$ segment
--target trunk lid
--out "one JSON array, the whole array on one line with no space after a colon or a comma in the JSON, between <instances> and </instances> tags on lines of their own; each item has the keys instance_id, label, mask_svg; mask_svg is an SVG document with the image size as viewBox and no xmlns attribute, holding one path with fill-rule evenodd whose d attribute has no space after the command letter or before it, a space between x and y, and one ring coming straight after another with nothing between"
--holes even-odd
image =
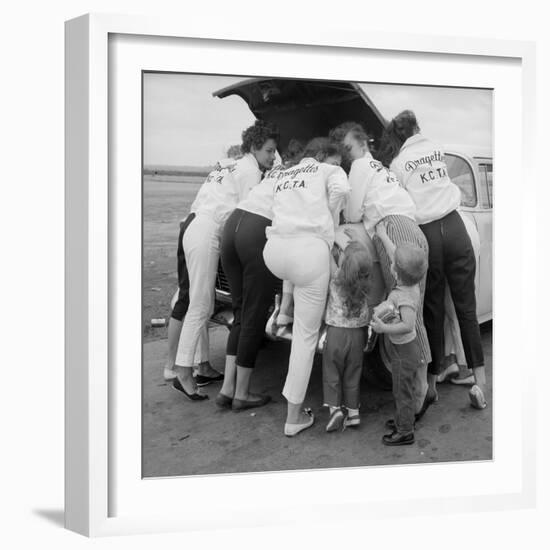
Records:
<instances>
[{"instance_id":1,"label":"trunk lid","mask_svg":"<svg viewBox=\"0 0 550 550\"><path fill-rule=\"evenodd\" d=\"M305 142L316 136L326 136L330 130L342 122L353 121L360 122L374 141L374 148L378 146L378 141L387 122L358 83L339 81L270 78L250 78L212 93L215 97L224 98L231 95L240 96L247 104L251 111L257 119L275 123L279 128L281 137L279 147L281 151L285 150L291 138Z\"/></svg>"}]
</instances>

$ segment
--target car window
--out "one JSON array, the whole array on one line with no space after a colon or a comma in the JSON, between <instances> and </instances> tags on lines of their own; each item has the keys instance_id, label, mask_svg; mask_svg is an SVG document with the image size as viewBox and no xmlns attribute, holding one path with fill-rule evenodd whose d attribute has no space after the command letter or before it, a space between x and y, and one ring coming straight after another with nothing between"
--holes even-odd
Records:
<instances>
[{"instance_id":1,"label":"car window","mask_svg":"<svg viewBox=\"0 0 550 550\"><path fill-rule=\"evenodd\" d=\"M474 207L477 205L477 197L473 172L468 162L462 158L452 154L446 154L445 157L450 179L460 188L462 197L461 200L461 206Z\"/></svg>"},{"instance_id":2,"label":"car window","mask_svg":"<svg viewBox=\"0 0 550 550\"><path fill-rule=\"evenodd\" d=\"M481 202L481 206L485 208L492 208L492 177L493 175L492 164L486 163L479 163L480 186Z\"/></svg>"}]
</instances>

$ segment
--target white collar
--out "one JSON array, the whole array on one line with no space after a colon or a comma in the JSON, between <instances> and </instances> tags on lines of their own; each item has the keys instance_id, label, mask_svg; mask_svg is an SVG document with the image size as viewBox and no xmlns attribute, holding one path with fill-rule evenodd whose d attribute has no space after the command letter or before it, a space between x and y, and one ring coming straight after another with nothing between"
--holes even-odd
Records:
<instances>
[{"instance_id":1,"label":"white collar","mask_svg":"<svg viewBox=\"0 0 550 550\"><path fill-rule=\"evenodd\" d=\"M402 149L409 146L424 140L426 139L419 133L416 134L408 138L403 144L401 148Z\"/></svg>"}]
</instances>

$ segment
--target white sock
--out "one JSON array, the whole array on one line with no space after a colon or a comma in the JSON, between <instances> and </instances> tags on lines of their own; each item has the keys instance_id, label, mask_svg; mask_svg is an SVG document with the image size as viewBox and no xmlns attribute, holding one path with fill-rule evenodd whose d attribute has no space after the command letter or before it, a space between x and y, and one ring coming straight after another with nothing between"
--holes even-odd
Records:
<instances>
[{"instance_id":1,"label":"white sock","mask_svg":"<svg viewBox=\"0 0 550 550\"><path fill-rule=\"evenodd\" d=\"M333 406L329 406L329 411L331 416L336 410L340 409L340 407Z\"/></svg>"},{"instance_id":2,"label":"white sock","mask_svg":"<svg viewBox=\"0 0 550 550\"><path fill-rule=\"evenodd\" d=\"M358 416L359 414L359 409L354 409L348 408L347 407L348 417L354 416Z\"/></svg>"}]
</instances>

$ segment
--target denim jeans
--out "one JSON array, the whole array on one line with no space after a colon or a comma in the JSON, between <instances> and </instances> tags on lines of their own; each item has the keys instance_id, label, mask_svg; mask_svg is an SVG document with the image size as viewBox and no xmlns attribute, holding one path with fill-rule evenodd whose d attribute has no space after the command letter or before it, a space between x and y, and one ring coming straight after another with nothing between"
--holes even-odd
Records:
<instances>
[{"instance_id":1,"label":"denim jeans","mask_svg":"<svg viewBox=\"0 0 550 550\"><path fill-rule=\"evenodd\" d=\"M414 429L415 401L415 386L417 378L417 371L422 365L422 356L418 338L416 338L412 341L405 344L395 344L390 341L388 343L388 350L390 355L392 371L392 387L396 410L395 419L396 426L398 433L403 434L413 433Z\"/></svg>"},{"instance_id":2,"label":"denim jeans","mask_svg":"<svg viewBox=\"0 0 550 550\"><path fill-rule=\"evenodd\" d=\"M363 361L363 351L366 341L366 328L350 328L336 327L328 325L326 346L323 352L323 389L324 403L329 406L338 407L342 405L348 408L359 409L360 384Z\"/></svg>"}]
</instances>

